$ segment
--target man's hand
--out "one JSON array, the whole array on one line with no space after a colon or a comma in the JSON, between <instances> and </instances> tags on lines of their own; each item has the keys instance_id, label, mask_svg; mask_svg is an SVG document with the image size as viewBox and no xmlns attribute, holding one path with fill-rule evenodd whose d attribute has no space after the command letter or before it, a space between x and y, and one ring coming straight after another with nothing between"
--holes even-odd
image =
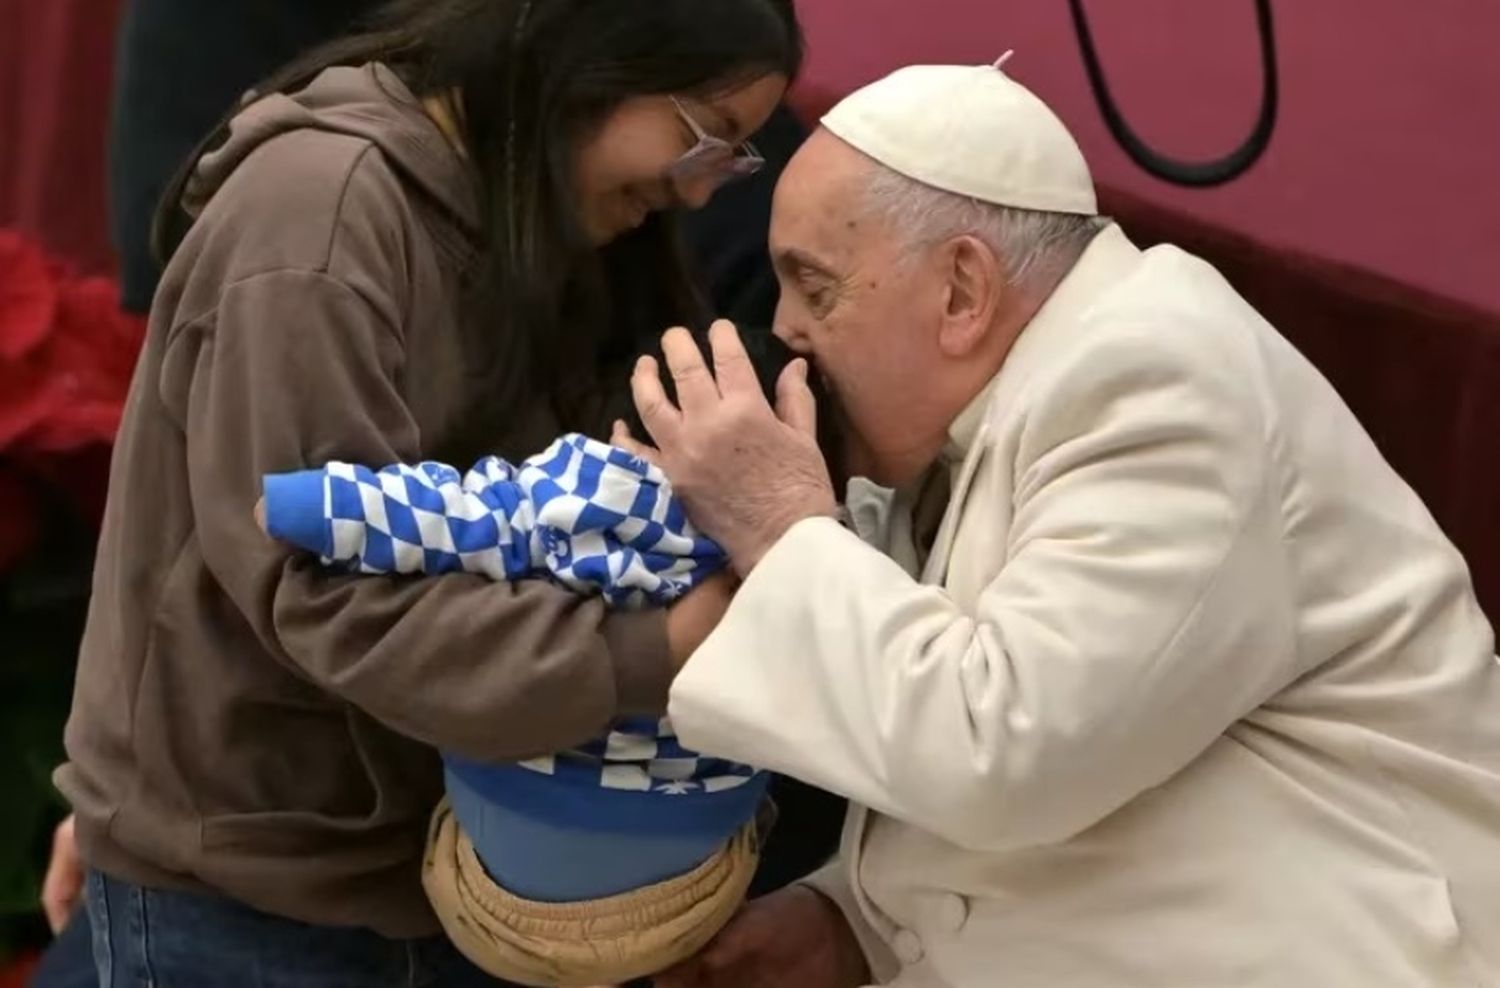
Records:
<instances>
[{"instance_id":1,"label":"man's hand","mask_svg":"<svg viewBox=\"0 0 1500 988\"><path fill-rule=\"evenodd\" d=\"M75 817L71 813L55 830L51 855L43 884L41 902L49 925L54 935L60 934L68 922L80 899L84 882L84 874L75 837Z\"/></svg>"},{"instance_id":2,"label":"man's hand","mask_svg":"<svg viewBox=\"0 0 1500 988\"><path fill-rule=\"evenodd\" d=\"M822 895L807 886L792 886L749 903L699 955L655 977L655 988L856 988L867 984L871 975L853 933L839 909Z\"/></svg>"},{"instance_id":3,"label":"man's hand","mask_svg":"<svg viewBox=\"0 0 1500 988\"><path fill-rule=\"evenodd\" d=\"M774 412L767 403L733 324L720 320L709 331L714 367L711 374L689 331L673 328L663 337L663 353L675 383L680 409L666 396L654 357L641 357L632 379L632 391L641 419L658 445L658 460L695 524L725 548L739 573L745 576L788 529L805 518L836 515L836 502L826 463L816 443L816 406L807 382L807 362L798 359L784 371L778 383L778 407Z\"/></svg>"},{"instance_id":4,"label":"man's hand","mask_svg":"<svg viewBox=\"0 0 1500 988\"><path fill-rule=\"evenodd\" d=\"M681 669L717 626L728 609L738 584L732 573L721 571L695 587L669 608L666 616L667 634L672 660L677 669Z\"/></svg>"}]
</instances>

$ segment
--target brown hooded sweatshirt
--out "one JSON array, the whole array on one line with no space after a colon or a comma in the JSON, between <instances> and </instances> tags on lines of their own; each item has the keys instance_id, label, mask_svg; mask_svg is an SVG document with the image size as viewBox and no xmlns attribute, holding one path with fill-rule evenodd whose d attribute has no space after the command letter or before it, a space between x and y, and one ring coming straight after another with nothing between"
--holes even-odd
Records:
<instances>
[{"instance_id":1,"label":"brown hooded sweatshirt","mask_svg":"<svg viewBox=\"0 0 1500 988\"><path fill-rule=\"evenodd\" d=\"M399 579L336 576L263 537L252 517L262 475L340 460L377 465L430 457L494 388L467 360L459 274L477 228L476 188L470 171L394 73L376 65L327 70L299 95L264 98L238 115L227 143L200 162L183 205L197 218L162 281L116 450L72 717L57 783L76 808L83 856L92 867L147 886L213 890L262 910L315 924L365 926L396 938L437 931L418 882L426 822L442 789L434 745L487 761L513 759L568 746L595 735L617 714L663 710L672 672L661 611L622 615L545 582L495 583L470 575ZM503 394L492 450L514 458L540 450L560 429L550 412L519 394Z\"/></svg>"}]
</instances>

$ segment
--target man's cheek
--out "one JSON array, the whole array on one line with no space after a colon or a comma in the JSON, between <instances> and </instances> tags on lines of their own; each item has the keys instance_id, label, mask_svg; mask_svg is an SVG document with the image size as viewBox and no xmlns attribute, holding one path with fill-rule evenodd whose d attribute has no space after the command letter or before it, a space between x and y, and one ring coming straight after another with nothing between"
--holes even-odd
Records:
<instances>
[{"instance_id":1,"label":"man's cheek","mask_svg":"<svg viewBox=\"0 0 1500 988\"><path fill-rule=\"evenodd\" d=\"M870 418L860 406L857 396L853 396L847 405L836 394L833 400L839 404L837 414L840 426L844 473L848 476L871 476L875 466L876 437L872 435Z\"/></svg>"},{"instance_id":2,"label":"man's cheek","mask_svg":"<svg viewBox=\"0 0 1500 988\"><path fill-rule=\"evenodd\" d=\"M874 456L873 452L863 440L858 437L851 435L845 438L844 459L844 477L870 477L876 473Z\"/></svg>"}]
</instances>

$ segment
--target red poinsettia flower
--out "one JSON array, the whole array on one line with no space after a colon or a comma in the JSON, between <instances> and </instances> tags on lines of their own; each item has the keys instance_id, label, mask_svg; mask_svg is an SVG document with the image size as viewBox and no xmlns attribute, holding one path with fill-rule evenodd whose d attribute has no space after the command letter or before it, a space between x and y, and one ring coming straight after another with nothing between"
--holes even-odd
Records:
<instances>
[{"instance_id":1,"label":"red poinsettia flower","mask_svg":"<svg viewBox=\"0 0 1500 988\"><path fill-rule=\"evenodd\" d=\"M134 364L144 333L144 322L119 311L115 284L107 278L73 279L17 234L0 231L0 370L0 452L17 446L42 451L74 449L92 442L111 442L118 425Z\"/></svg>"},{"instance_id":2,"label":"red poinsettia flower","mask_svg":"<svg viewBox=\"0 0 1500 988\"><path fill-rule=\"evenodd\" d=\"M45 419L58 400L45 374L43 346L53 327L57 305L57 274L39 250L16 234L0 230L0 450L6 449L21 435Z\"/></svg>"},{"instance_id":3,"label":"red poinsettia flower","mask_svg":"<svg viewBox=\"0 0 1500 988\"><path fill-rule=\"evenodd\" d=\"M30 449L49 452L76 449L92 443L113 443L144 334L144 322L119 311L117 285L110 279L94 278L63 283L59 292L54 331L44 347L52 403L46 415L21 437L24 445Z\"/></svg>"},{"instance_id":4,"label":"red poinsettia flower","mask_svg":"<svg viewBox=\"0 0 1500 988\"><path fill-rule=\"evenodd\" d=\"M39 248L14 232L0 230L0 309L0 361L18 360L41 342L51 326L56 303L56 280L52 266Z\"/></svg>"},{"instance_id":5,"label":"red poinsettia flower","mask_svg":"<svg viewBox=\"0 0 1500 988\"><path fill-rule=\"evenodd\" d=\"M115 283L105 278L76 278L21 235L0 229L0 472L0 572L30 545L37 521L28 506L36 500L20 477L40 482L54 472L48 467L55 462L98 462L115 437L145 329L144 321L120 312ZM102 504L103 478L98 478L96 490L81 491L67 484L61 490L93 518Z\"/></svg>"}]
</instances>

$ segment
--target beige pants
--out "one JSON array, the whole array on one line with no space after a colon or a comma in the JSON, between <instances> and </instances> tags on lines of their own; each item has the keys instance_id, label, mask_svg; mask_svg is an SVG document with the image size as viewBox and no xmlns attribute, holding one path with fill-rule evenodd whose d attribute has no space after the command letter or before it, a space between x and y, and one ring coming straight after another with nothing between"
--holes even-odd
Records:
<instances>
[{"instance_id":1,"label":"beige pants","mask_svg":"<svg viewBox=\"0 0 1500 988\"><path fill-rule=\"evenodd\" d=\"M445 800L433 814L423 871L423 886L449 938L470 961L495 976L525 985L562 988L617 983L654 974L694 954L723 927L742 903L758 862L760 838L757 824L746 825L721 851L689 873L661 883L608 898L572 903L540 903L519 898L503 890L489 877Z\"/></svg>"}]
</instances>

